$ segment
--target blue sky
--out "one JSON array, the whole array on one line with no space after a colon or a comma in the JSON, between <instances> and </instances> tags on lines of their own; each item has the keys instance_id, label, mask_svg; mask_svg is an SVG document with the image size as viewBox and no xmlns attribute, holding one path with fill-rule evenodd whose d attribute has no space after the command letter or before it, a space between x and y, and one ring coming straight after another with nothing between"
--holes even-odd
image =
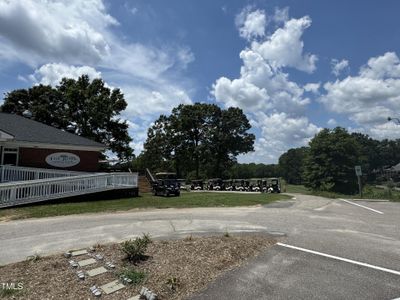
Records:
<instances>
[{"instance_id":1,"label":"blue sky","mask_svg":"<svg viewBox=\"0 0 400 300\"><path fill-rule=\"evenodd\" d=\"M250 120L257 138L254 152L240 157L239 161L273 163L289 148L303 146L322 128L339 126L368 134L377 139L400 138L400 132L394 123L387 123L387 116L400 115L400 19L397 15L400 8L399 1L323 1L317 0L295 1L178 0L162 1L108 1L104 0L38 1L0 1L0 93L41 83L55 85L64 76L75 78L84 73L104 79L109 86L122 88L129 106L123 116L129 123L136 154L141 151L148 126L162 113L167 113L179 103L207 102L216 103L222 107L237 106L242 108Z\"/></svg>"}]
</instances>

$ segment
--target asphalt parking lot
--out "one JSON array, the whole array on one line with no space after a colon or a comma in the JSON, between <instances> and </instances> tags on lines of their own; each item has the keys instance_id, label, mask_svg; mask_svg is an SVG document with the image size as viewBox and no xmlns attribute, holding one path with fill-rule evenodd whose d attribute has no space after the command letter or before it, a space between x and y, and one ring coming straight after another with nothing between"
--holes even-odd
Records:
<instances>
[{"instance_id":1,"label":"asphalt parking lot","mask_svg":"<svg viewBox=\"0 0 400 300\"><path fill-rule=\"evenodd\" d=\"M97 242L118 241L148 232L154 237L182 237L191 234L208 234L226 232L260 232L273 234L279 238L279 243L261 255L239 268L225 274L200 294L194 295L193 299L390 299L400 298L400 203L385 202L351 201L344 199L329 199L311 196L295 195L296 199L275 203L265 206L222 208L204 208L137 211L120 213L71 216L33 220L25 220L0 223L0 264L21 260L36 252L44 255L72 248L89 246Z\"/></svg>"}]
</instances>

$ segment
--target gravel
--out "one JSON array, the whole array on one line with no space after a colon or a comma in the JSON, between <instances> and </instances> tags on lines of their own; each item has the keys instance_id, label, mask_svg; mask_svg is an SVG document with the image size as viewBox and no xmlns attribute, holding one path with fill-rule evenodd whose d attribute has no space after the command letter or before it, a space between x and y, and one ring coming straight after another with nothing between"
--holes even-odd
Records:
<instances>
[{"instance_id":1,"label":"gravel","mask_svg":"<svg viewBox=\"0 0 400 300\"><path fill-rule=\"evenodd\" d=\"M99 286L117 279L119 272L127 268L133 268L146 274L144 282L137 285L130 285L121 290L109 295L102 294L101 299L127 299L139 293L143 285L156 293L160 299L185 299L190 295L203 289L221 274L238 266L248 259L255 256L275 243L274 239L260 235L242 235L240 236L189 237L178 240L161 240L153 241L149 246L146 253L147 259L134 265L125 260L119 244L94 245L95 253L103 255L104 259L93 264L79 269L85 271L102 266L109 261L115 264L116 268L106 273L93 277L86 276L85 280L80 280L76 274L78 270L69 266L69 259L60 254L41 258L37 257L33 259L0 267L0 283L23 283L23 289L17 293L0 294L9 299L95 299L88 288L94 285ZM76 260L88 259L87 255L76 257Z\"/></svg>"}]
</instances>

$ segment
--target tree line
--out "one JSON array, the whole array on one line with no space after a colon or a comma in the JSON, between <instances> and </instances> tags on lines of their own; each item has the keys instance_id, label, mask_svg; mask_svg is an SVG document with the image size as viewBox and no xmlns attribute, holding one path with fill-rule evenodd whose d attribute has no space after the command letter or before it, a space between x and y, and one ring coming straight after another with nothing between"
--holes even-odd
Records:
<instances>
[{"instance_id":1,"label":"tree line","mask_svg":"<svg viewBox=\"0 0 400 300\"><path fill-rule=\"evenodd\" d=\"M357 188L354 166L362 165L365 181L373 182L381 169L400 163L400 139L379 141L360 133L349 133L344 128L324 129L313 138L307 147L290 149L279 157L279 164L238 164L237 156L254 150L255 135L250 132L251 126L247 117L240 108L232 107L223 109L214 104L198 103L187 105L182 104L172 109L170 115L161 115L148 130L143 152L135 158L130 144L133 139L129 136L127 123L120 115L128 106L120 89L111 89L100 79L90 80L86 74L76 79L63 78L56 87L41 84L25 89L19 89L6 93L1 111L23 115L27 112L32 119L63 130L68 131L104 144L123 162L125 167L141 171L148 168L155 172L160 171L172 171L177 173L180 178L192 179L213 178L261 178L282 176L290 184L303 184L312 189L348 193L355 193Z\"/></svg>"},{"instance_id":2,"label":"tree line","mask_svg":"<svg viewBox=\"0 0 400 300\"><path fill-rule=\"evenodd\" d=\"M366 134L358 133L350 133L344 128L338 127L334 129L324 129L317 134L310 142L308 147L296 148L289 150L280 156L279 161L279 168L283 177L288 183L295 184L303 184L307 187L314 190L329 191L350 194L357 192L357 179L355 173L355 165L361 165L363 172L363 181L371 183L375 181L383 169L400 163L400 139L394 140L385 139L380 141L373 139Z\"/></svg>"}]
</instances>

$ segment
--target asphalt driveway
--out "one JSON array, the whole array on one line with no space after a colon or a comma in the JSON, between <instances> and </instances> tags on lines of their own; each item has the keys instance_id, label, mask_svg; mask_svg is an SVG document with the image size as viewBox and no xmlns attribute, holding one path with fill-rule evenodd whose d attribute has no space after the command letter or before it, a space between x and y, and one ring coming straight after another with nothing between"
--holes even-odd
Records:
<instances>
[{"instance_id":1,"label":"asphalt driveway","mask_svg":"<svg viewBox=\"0 0 400 300\"><path fill-rule=\"evenodd\" d=\"M226 274L192 299L375 299L392 299L400 297L400 204L387 202L357 202L300 195L295 195L296 200L279 202L264 206L224 208L204 208L137 211L120 213L70 216L51 218L13 221L0 223L0 264L23 260L26 256L38 253L43 255L91 245L97 242L119 241L139 235L144 232L149 233L154 237L174 238L194 234L203 234L229 232L267 232L278 236L280 243L240 268Z\"/></svg>"}]
</instances>

